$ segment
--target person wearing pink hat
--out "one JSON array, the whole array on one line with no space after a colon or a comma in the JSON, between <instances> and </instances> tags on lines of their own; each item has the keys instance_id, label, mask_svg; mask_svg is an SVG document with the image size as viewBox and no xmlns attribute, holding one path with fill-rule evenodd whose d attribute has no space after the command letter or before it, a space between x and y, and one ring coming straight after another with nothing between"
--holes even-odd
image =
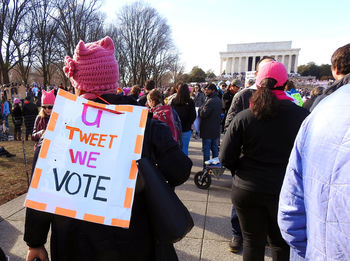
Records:
<instances>
[{"instance_id":1,"label":"person wearing pink hat","mask_svg":"<svg viewBox=\"0 0 350 261\"><path fill-rule=\"evenodd\" d=\"M14 98L14 104L12 110L12 118L14 126L14 140L16 141L20 141L21 139L22 131L23 117L22 110L20 105L20 101L18 98Z\"/></svg>"},{"instance_id":2,"label":"person wearing pink hat","mask_svg":"<svg viewBox=\"0 0 350 261\"><path fill-rule=\"evenodd\" d=\"M243 257L244 261L257 260L264 260L265 247L267 238L269 243L274 261L289 261L289 247L282 238L277 222L277 215L279 195L290 153L295 138L301 124L308 115L308 111L294 104L291 98L285 94L284 87L288 79L287 72L283 64L275 61L271 61L263 65L258 72L256 80L257 90L252 96L250 108L244 110L237 114L229 126L223 140L219 157L222 164L231 171L233 177L232 192L231 196L233 204L236 209L243 236Z\"/></svg>"},{"instance_id":3,"label":"person wearing pink hat","mask_svg":"<svg viewBox=\"0 0 350 261\"><path fill-rule=\"evenodd\" d=\"M40 142L41 143L43 135L45 131L52 111L55 100L54 90L49 91L51 92L47 92L44 90L42 91L41 102L41 109L35 120L32 136L32 140L36 141L36 143L34 146L34 151Z\"/></svg>"},{"instance_id":4,"label":"person wearing pink hat","mask_svg":"<svg viewBox=\"0 0 350 261\"><path fill-rule=\"evenodd\" d=\"M44 246L47 240L49 230L51 226L51 261L74 260L94 261L99 260L127 261L132 260L178 260L174 247L170 244L159 244L154 237L150 223L143 185L137 180L132 210L132 215L129 229L120 228L112 226L103 225L38 211L28 208L26 213L24 239L29 247L26 261L31 261L38 257L43 261L48 261L48 255ZM118 87L119 71L114 52L114 43L109 36L92 43L79 42L75 50L73 58L66 57L64 71L75 89L76 95L101 103L116 104L127 104L138 105L133 97L115 94ZM181 150L176 142L172 137L169 127L160 121L152 119L152 115L149 115L146 124L142 154L142 158L146 157L155 163L164 176L170 186L174 187L181 184L187 180L191 172L192 162ZM38 146L33 160L35 164L40 146Z\"/></svg>"}]
</instances>

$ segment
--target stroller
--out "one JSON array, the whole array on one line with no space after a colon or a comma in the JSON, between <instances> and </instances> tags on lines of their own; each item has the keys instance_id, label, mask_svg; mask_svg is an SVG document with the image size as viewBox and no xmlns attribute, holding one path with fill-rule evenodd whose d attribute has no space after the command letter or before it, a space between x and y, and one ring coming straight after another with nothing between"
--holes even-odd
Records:
<instances>
[{"instance_id":1,"label":"stroller","mask_svg":"<svg viewBox=\"0 0 350 261\"><path fill-rule=\"evenodd\" d=\"M194 177L194 182L197 187L201 189L208 189L210 186L212 181L211 176L213 176L217 178L218 179L222 176L225 170L225 169L219 161L218 157L217 157L205 162L205 168L201 171L197 172Z\"/></svg>"}]
</instances>

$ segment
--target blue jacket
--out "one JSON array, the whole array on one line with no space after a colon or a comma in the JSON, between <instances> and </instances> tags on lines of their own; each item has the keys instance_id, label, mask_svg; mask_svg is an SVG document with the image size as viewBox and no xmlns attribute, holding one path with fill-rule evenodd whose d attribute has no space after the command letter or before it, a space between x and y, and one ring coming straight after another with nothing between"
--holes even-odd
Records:
<instances>
[{"instance_id":1,"label":"blue jacket","mask_svg":"<svg viewBox=\"0 0 350 261\"><path fill-rule=\"evenodd\" d=\"M280 196L278 220L282 235L289 245L296 250L298 254L308 260L350 260L350 112L350 83L340 88L321 102L302 124L296 139L290 158Z\"/></svg>"},{"instance_id":2,"label":"blue jacket","mask_svg":"<svg viewBox=\"0 0 350 261\"><path fill-rule=\"evenodd\" d=\"M9 104L6 100L3 104L2 116L3 115L9 115L10 114L9 105Z\"/></svg>"}]
</instances>

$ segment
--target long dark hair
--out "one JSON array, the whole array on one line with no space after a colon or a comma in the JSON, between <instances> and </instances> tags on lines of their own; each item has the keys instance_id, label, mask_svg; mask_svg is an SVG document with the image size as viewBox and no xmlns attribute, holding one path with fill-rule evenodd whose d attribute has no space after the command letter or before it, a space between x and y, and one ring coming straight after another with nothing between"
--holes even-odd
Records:
<instances>
[{"instance_id":1,"label":"long dark hair","mask_svg":"<svg viewBox=\"0 0 350 261\"><path fill-rule=\"evenodd\" d=\"M259 120L264 120L273 118L275 116L279 106L279 102L275 95L271 92L270 88L272 89L275 85L278 82L274 79L270 78L266 78L261 81L260 86L256 92L253 95L251 99L251 110L256 118Z\"/></svg>"},{"instance_id":2,"label":"long dark hair","mask_svg":"<svg viewBox=\"0 0 350 261\"><path fill-rule=\"evenodd\" d=\"M188 103L190 99L190 94L189 89L187 84L183 84L178 88L177 93L172 102L173 104L180 105Z\"/></svg>"}]
</instances>

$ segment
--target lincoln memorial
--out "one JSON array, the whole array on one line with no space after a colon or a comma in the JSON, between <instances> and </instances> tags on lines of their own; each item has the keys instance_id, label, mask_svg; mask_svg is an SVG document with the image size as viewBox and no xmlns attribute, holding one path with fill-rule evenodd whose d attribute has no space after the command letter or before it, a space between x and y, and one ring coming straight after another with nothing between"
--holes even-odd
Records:
<instances>
[{"instance_id":1,"label":"lincoln memorial","mask_svg":"<svg viewBox=\"0 0 350 261\"><path fill-rule=\"evenodd\" d=\"M292 73L297 72L298 61L298 57L300 48L291 48L292 44L292 41L283 41L279 42L259 42L255 43L235 44L227 44L227 52L220 52L220 57L221 61L220 66L220 75L224 72L227 74L239 73L249 71L255 71L257 62L264 56L270 56L274 57L277 61L282 62L286 67L288 73Z\"/></svg>"}]
</instances>

